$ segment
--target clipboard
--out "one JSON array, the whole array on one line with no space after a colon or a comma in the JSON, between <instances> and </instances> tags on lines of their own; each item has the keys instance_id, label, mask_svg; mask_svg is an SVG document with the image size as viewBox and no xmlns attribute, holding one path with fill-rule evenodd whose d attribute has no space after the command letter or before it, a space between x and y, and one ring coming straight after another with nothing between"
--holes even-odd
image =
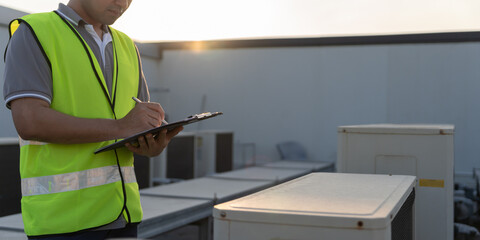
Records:
<instances>
[{"instance_id":1,"label":"clipboard","mask_svg":"<svg viewBox=\"0 0 480 240\"><path fill-rule=\"evenodd\" d=\"M205 112L207 113L196 114L188 117L182 120L164 125L144 131L133 135L122 140L98 149L93 154L97 154L102 152L111 150L122 147L127 143L133 143L137 142L138 137L143 136L150 133L155 137L157 133L164 129L171 130L177 127L186 125L200 121L212 118L224 114L221 112Z\"/></svg>"}]
</instances>

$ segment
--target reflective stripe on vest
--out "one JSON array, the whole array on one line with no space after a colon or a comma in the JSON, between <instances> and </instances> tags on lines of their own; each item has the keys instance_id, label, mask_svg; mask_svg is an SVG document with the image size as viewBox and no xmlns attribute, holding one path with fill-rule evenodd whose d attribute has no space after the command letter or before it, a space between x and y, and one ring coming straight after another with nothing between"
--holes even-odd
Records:
<instances>
[{"instance_id":1,"label":"reflective stripe on vest","mask_svg":"<svg viewBox=\"0 0 480 240\"><path fill-rule=\"evenodd\" d=\"M63 174L21 179L22 196L26 196L46 194L56 193L76 190L103 185L120 181L122 181L118 170L118 166L113 165L76 172ZM136 182L136 179L133 167L121 167L125 183L129 183Z\"/></svg>"}]
</instances>

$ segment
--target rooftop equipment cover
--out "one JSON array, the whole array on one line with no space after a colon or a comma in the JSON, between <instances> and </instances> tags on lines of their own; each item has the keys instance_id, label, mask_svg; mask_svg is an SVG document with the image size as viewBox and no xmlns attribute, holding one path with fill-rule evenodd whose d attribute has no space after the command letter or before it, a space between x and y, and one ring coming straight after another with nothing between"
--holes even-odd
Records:
<instances>
[{"instance_id":1,"label":"rooftop equipment cover","mask_svg":"<svg viewBox=\"0 0 480 240\"><path fill-rule=\"evenodd\" d=\"M442 124L386 124L367 124L365 125L338 126L338 132L355 133L359 133L398 134L423 134L425 135L450 134L450 135L454 133L454 125Z\"/></svg>"},{"instance_id":2,"label":"rooftop equipment cover","mask_svg":"<svg viewBox=\"0 0 480 240\"><path fill-rule=\"evenodd\" d=\"M369 237L390 235L391 222L412 192L415 184L414 176L329 173L313 173L308 175L245 197L215 206L213 214L215 221L215 236L222 240L226 233L232 239L256 239L281 237L285 238L287 236L294 239L342 239L334 237L345 236L350 236L356 239L362 234ZM253 230L247 231L238 230L246 227ZM314 236L304 235L308 233L322 234ZM341 235L346 232L354 235ZM388 239L386 238L370 238L374 239Z\"/></svg>"}]
</instances>

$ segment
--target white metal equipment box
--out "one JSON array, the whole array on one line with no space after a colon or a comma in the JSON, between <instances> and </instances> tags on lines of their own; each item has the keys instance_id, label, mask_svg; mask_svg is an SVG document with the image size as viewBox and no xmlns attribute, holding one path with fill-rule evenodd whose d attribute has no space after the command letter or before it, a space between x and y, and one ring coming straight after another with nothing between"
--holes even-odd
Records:
<instances>
[{"instance_id":1,"label":"white metal equipment box","mask_svg":"<svg viewBox=\"0 0 480 240\"><path fill-rule=\"evenodd\" d=\"M373 124L372 125L338 126L338 151L337 166L338 172L351 173L390 174L411 175L416 176L418 180L416 188L416 218L415 223L416 239L453 240L454 231L453 193L454 147L454 125L424 125L402 124Z\"/></svg>"},{"instance_id":2,"label":"white metal equipment box","mask_svg":"<svg viewBox=\"0 0 480 240\"><path fill-rule=\"evenodd\" d=\"M233 149L234 135L233 131L223 130L204 130L196 132L196 135L202 139L202 143L201 158L206 160L208 163L208 167L202 176L210 175L216 173L227 172L233 170Z\"/></svg>"},{"instance_id":3,"label":"white metal equipment box","mask_svg":"<svg viewBox=\"0 0 480 240\"><path fill-rule=\"evenodd\" d=\"M415 184L414 176L331 173L313 173L248 196L214 206L213 212L214 220L214 240L236 240L285 239L308 240L318 239L327 240L378 240L413 239Z\"/></svg>"},{"instance_id":4,"label":"white metal equipment box","mask_svg":"<svg viewBox=\"0 0 480 240\"><path fill-rule=\"evenodd\" d=\"M215 173L231 171L233 168L233 131L207 130L195 132L182 132L172 139L166 150L166 157L159 167L163 167L164 172L159 174L162 178L192 179L210 175Z\"/></svg>"}]
</instances>

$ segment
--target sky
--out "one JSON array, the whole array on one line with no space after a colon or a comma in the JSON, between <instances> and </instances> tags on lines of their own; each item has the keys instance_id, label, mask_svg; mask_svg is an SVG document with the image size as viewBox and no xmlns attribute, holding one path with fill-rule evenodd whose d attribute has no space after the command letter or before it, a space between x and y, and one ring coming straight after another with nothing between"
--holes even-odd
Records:
<instances>
[{"instance_id":1,"label":"sky","mask_svg":"<svg viewBox=\"0 0 480 240\"><path fill-rule=\"evenodd\" d=\"M480 31L480 0L474 0L236 0L133 0L131 6L113 26L124 32L137 41L142 42L188 41L223 39L293 38L306 37L376 35L445 32ZM50 11L57 8L59 2L65 3L69 0L0 0L0 5L17 9L30 13Z\"/></svg>"}]
</instances>

